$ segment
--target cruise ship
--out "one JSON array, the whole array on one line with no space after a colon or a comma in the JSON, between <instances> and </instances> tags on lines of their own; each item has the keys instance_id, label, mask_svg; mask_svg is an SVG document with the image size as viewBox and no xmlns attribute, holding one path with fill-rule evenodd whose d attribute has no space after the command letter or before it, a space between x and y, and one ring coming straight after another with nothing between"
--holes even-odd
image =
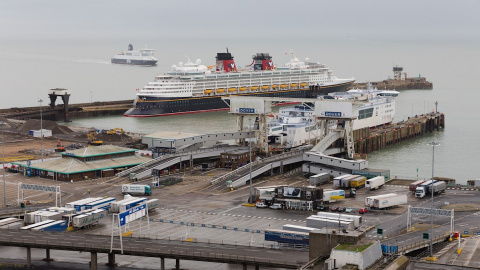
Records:
<instances>
[{"instance_id":1,"label":"cruise ship","mask_svg":"<svg viewBox=\"0 0 480 270\"><path fill-rule=\"evenodd\" d=\"M133 50L133 45L129 43L127 52L123 51L119 53L112 58L111 59L111 63L118 64L136 65L147 66L153 66L157 64L158 59L154 57L154 49L147 49Z\"/></svg>"},{"instance_id":2,"label":"cruise ship","mask_svg":"<svg viewBox=\"0 0 480 270\"><path fill-rule=\"evenodd\" d=\"M290 62L283 67L277 67L273 64L272 57L267 53L258 53L254 55L252 64L244 70L238 70L233 57L227 48L227 53L217 53L215 66L208 67L201 64L201 60L197 59L194 64L190 59L186 64L181 62L173 66L171 71L161 75L157 75L153 82L149 82L144 88L138 91L132 108L125 112L123 116L134 117L148 117L216 111L229 109L228 105L221 98L222 96L235 95L246 96L316 98L318 95L347 90L353 83L354 79L340 79L335 76L332 70L322 64L309 62L308 58L304 61L300 61L292 52Z\"/></svg>"}]
</instances>

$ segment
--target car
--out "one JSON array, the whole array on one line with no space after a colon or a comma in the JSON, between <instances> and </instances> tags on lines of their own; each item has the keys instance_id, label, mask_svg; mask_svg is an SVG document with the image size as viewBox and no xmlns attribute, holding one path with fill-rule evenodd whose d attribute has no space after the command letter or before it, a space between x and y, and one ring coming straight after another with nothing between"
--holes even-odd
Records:
<instances>
[{"instance_id":1,"label":"car","mask_svg":"<svg viewBox=\"0 0 480 270\"><path fill-rule=\"evenodd\" d=\"M333 206L329 209L333 212L338 211L339 207L340 206Z\"/></svg>"},{"instance_id":2,"label":"car","mask_svg":"<svg viewBox=\"0 0 480 270\"><path fill-rule=\"evenodd\" d=\"M345 212L346 208L344 207L340 207L336 210L339 212Z\"/></svg>"},{"instance_id":3,"label":"car","mask_svg":"<svg viewBox=\"0 0 480 270\"><path fill-rule=\"evenodd\" d=\"M275 203L272 205L268 207L272 209L277 209L278 210L282 209L282 205L279 203Z\"/></svg>"},{"instance_id":4,"label":"car","mask_svg":"<svg viewBox=\"0 0 480 270\"><path fill-rule=\"evenodd\" d=\"M256 205L257 208L266 208L269 206L265 204L266 203L261 202L257 202Z\"/></svg>"},{"instance_id":5,"label":"car","mask_svg":"<svg viewBox=\"0 0 480 270\"><path fill-rule=\"evenodd\" d=\"M346 213L350 213L354 210L350 207L347 207L345 210Z\"/></svg>"},{"instance_id":6,"label":"car","mask_svg":"<svg viewBox=\"0 0 480 270\"><path fill-rule=\"evenodd\" d=\"M362 208L360 209L359 210L359 214L363 214L368 212L368 209L366 208Z\"/></svg>"},{"instance_id":7,"label":"car","mask_svg":"<svg viewBox=\"0 0 480 270\"><path fill-rule=\"evenodd\" d=\"M329 206L325 205L317 205L317 210L323 211L327 211L329 210Z\"/></svg>"}]
</instances>

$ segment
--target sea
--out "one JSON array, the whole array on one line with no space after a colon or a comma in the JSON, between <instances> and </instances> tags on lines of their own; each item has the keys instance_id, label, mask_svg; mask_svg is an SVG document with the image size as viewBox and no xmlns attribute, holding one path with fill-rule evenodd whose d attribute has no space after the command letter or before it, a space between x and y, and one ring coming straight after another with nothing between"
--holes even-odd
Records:
<instances>
[{"instance_id":1,"label":"sea","mask_svg":"<svg viewBox=\"0 0 480 270\"><path fill-rule=\"evenodd\" d=\"M234 55L237 66L242 67L251 64L253 54L263 52L272 54L274 65L281 66L288 62L292 52L301 60L308 58L312 61L323 63L332 69L337 77L344 78L354 77L358 82L377 81L393 76L392 66L402 66L408 77L425 77L434 84L433 90L403 90L397 99L395 121L405 120L410 116L422 114L436 110L446 114L446 128L368 155L369 168L390 169L392 177L412 179L436 176L454 178L459 184L465 184L467 180L479 178L475 163L480 161L479 119L480 115L479 105L480 95L478 76L480 69L479 40L443 38L428 39L420 37L410 38L367 36L349 36L339 35L328 37L289 37L274 39L268 38L218 38L192 39L186 38L139 40L113 39L44 39L0 40L0 108L24 107L48 104L48 90L54 88L67 88L71 94L70 103L135 99L136 91L153 79L155 75L169 71L172 65L182 62L201 60L204 65L214 65L216 53L229 51ZM107 129L119 127L127 131L147 134L159 131L174 131L200 134L235 131L235 117L227 112L206 113L163 117L137 118L115 116L75 119L67 125ZM130 42L137 49L144 47L156 49L155 55L159 59L157 67L144 67L110 64L110 58L126 48ZM432 148L429 142L439 142L439 146Z\"/></svg>"}]
</instances>

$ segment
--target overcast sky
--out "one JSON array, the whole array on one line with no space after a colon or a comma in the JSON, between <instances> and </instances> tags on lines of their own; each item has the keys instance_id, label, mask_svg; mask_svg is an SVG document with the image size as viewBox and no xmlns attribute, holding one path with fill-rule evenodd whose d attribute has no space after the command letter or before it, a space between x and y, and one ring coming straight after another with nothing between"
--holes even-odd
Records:
<instances>
[{"instance_id":1,"label":"overcast sky","mask_svg":"<svg viewBox=\"0 0 480 270\"><path fill-rule=\"evenodd\" d=\"M2 0L0 4L0 39L47 38L115 38L127 35L131 37L159 36L172 37L248 37L315 36L339 34L356 36L373 34L393 36L431 38L444 37L474 39L480 39L480 1L474 0L459 1L445 0L415 0L389 1L385 0L363 1L357 0L333 1L240 0L236 1L226 0L203 1L193 0L182 1L124 0L28 0L24 1L12 0Z\"/></svg>"}]
</instances>

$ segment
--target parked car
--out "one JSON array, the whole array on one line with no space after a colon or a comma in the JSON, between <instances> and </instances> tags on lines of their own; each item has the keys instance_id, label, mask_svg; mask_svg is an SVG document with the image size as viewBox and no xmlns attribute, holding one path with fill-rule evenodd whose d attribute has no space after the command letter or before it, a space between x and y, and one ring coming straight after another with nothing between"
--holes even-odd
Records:
<instances>
[{"instance_id":1,"label":"parked car","mask_svg":"<svg viewBox=\"0 0 480 270\"><path fill-rule=\"evenodd\" d=\"M350 207L347 207L345 210L346 213L350 213L354 210Z\"/></svg>"},{"instance_id":2,"label":"parked car","mask_svg":"<svg viewBox=\"0 0 480 270\"><path fill-rule=\"evenodd\" d=\"M282 205L279 203L275 203L272 205L268 207L272 209L277 209L278 210L282 209Z\"/></svg>"},{"instance_id":3,"label":"parked car","mask_svg":"<svg viewBox=\"0 0 480 270\"><path fill-rule=\"evenodd\" d=\"M366 208L362 208L360 209L359 210L359 214L363 214L368 212L368 209Z\"/></svg>"},{"instance_id":4,"label":"parked car","mask_svg":"<svg viewBox=\"0 0 480 270\"><path fill-rule=\"evenodd\" d=\"M339 212L345 212L346 208L344 207L340 207L336 210Z\"/></svg>"},{"instance_id":5,"label":"parked car","mask_svg":"<svg viewBox=\"0 0 480 270\"><path fill-rule=\"evenodd\" d=\"M339 207L340 206L333 206L329 209L333 212L338 211Z\"/></svg>"},{"instance_id":6,"label":"parked car","mask_svg":"<svg viewBox=\"0 0 480 270\"><path fill-rule=\"evenodd\" d=\"M266 203L261 202L257 202L256 205L257 208L266 208L269 206L265 204Z\"/></svg>"},{"instance_id":7,"label":"parked car","mask_svg":"<svg viewBox=\"0 0 480 270\"><path fill-rule=\"evenodd\" d=\"M327 211L329 210L329 206L325 205L317 205L317 210L323 211Z\"/></svg>"}]
</instances>

